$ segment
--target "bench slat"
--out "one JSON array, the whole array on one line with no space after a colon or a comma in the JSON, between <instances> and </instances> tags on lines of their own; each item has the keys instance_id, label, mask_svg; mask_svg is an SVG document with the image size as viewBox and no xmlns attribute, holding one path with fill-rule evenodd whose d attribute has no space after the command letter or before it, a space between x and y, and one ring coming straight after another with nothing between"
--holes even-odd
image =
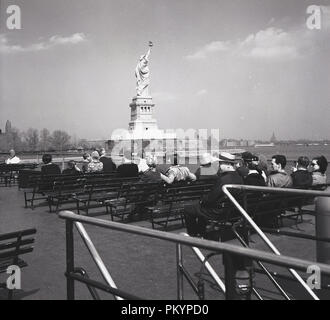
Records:
<instances>
[{"instance_id":1,"label":"bench slat","mask_svg":"<svg viewBox=\"0 0 330 320\"><path fill-rule=\"evenodd\" d=\"M16 232L7 233L7 234L0 235L0 241L6 240L14 238L16 238L21 235L22 236L26 236L36 234L37 230L34 228L30 229L28 229Z\"/></svg>"}]
</instances>

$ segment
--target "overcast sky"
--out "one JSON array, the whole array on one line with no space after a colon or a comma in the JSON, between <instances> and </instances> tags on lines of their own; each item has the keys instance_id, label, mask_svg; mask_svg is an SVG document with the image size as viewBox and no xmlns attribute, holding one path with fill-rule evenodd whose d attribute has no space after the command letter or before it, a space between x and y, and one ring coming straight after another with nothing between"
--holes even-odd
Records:
<instances>
[{"instance_id":1,"label":"overcast sky","mask_svg":"<svg viewBox=\"0 0 330 320\"><path fill-rule=\"evenodd\" d=\"M113 129L128 127L130 113L129 104L136 93L134 71L139 57L146 52L149 39L155 43L150 61L151 79L150 91L154 99L159 128L219 128L223 138L269 139L273 131L279 139L313 138L330 138L330 1L280 0L58 0L0 0L0 127L4 127L6 119L10 119L15 127L24 130L30 127L66 130L72 134L89 139L109 139ZM306 8L312 4L323 5L322 30L309 30L306 25ZM6 9L9 4L19 4L22 11L22 30L9 31L6 27Z\"/></svg>"}]
</instances>

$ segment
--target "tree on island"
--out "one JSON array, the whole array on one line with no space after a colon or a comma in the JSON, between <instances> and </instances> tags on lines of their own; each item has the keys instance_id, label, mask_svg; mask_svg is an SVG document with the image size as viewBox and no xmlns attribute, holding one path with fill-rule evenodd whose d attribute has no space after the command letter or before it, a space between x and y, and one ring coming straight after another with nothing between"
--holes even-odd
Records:
<instances>
[{"instance_id":1,"label":"tree on island","mask_svg":"<svg viewBox=\"0 0 330 320\"><path fill-rule=\"evenodd\" d=\"M40 140L39 149L42 151L46 151L50 148L51 140L51 135L48 129L45 128L40 131Z\"/></svg>"},{"instance_id":2,"label":"tree on island","mask_svg":"<svg viewBox=\"0 0 330 320\"><path fill-rule=\"evenodd\" d=\"M24 134L25 142L27 146L28 151L35 151L38 149L39 145L39 134L37 129L29 128Z\"/></svg>"},{"instance_id":3,"label":"tree on island","mask_svg":"<svg viewBox=\"0 0 330 320\"><path fill-rule=\"evenodd\" d=\"M67 132L59 130L55 130L52 135L51 138L51 143L53 148L58 151L62 151L61 152L65 150L69 147L71 138L69 134Z\"/></svg>"}]
</instances>

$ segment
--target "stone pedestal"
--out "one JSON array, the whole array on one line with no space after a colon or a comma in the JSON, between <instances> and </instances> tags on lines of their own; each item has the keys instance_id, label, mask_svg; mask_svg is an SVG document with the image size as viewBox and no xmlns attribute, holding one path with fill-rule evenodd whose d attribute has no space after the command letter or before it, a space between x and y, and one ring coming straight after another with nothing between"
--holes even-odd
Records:
<instances>
[{"instance_id":1,"label":"stone pedestal","mask_svg":"<svg viewBox=\"0 0 330 320\"><path fill-rule=\"evenodd\" d=\"M176 143L176 134L167 132L158 128L157 121L154 117L154 111L155 105L151 96L142 97L138 96L133 98L129 106L131 110L131 116L128 130L124 130L111 138L108 142L108 149L111 153L118 154L123 154L127 157L129 154L137 157L143 157L148 153L153 153L161 156L169 152L174 153L176 149L175 147Z\"/></svg>"},{"instance_id":2,"label":"stone pedestal","mask_svg":"<svg viewBox=\"0 0 330 320\"><path fill-rule=\"evenodd\" d=\"M152 97L134 97L130 105L131 111L131 119L129 125L129 131L135 133L139 135L144 135L144 132L148 133L148 131L157 131L158 129L157 122L154 118L154 109L155 105L153 102Z\"/></svg>"}]
</instances>

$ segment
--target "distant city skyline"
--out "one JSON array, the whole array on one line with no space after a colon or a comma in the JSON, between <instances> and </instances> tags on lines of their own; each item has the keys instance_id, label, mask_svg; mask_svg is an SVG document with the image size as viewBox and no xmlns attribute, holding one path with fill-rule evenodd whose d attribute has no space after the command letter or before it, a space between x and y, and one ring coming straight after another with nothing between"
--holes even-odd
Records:
<instances>
[{"instance_id":1,"label":"distant city skyline","mask_svg":"<svg viewBox=\"0 0 330 320\"><path fill-rule=\"evenodd\" d=\"M274 132L278 140L317 140L330 139L329 123L330 115L330 62L330 10L329 1L318 1L317 5L322 6L322 26L320 30L309 30L306 25L307 7L316 3L306 0L283 0L279 1L263 0L208 0L203 2L190 0L173 1L157 0L125 0L119 1L91 0L30 0L25 2L14 0L0 0L0 128L5 128L5 123L8 118L14 127L24 131L30 128L55 130L60 129L89 140L108 140L115 128L128 128L130 110L129 103L136 93L134 69L141 54L145 54L149 40L155 42L150 62L151 78L150 90L156 105L156 115L159 127L164 129L191 128L220 129L221 138L264 140L269 140ZM5 8L11 4L20 5L22 13L22 30L8 30L4 22L7 16Z\"/></svg>"}]
</instances>

